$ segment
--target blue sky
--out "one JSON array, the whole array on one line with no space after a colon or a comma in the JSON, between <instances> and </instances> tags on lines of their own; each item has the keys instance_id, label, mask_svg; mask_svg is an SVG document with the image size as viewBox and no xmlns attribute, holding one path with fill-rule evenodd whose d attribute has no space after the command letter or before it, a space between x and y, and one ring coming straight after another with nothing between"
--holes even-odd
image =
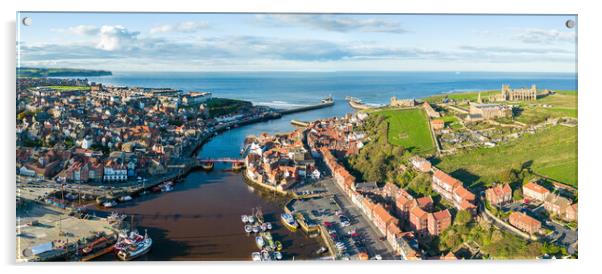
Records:
<instances>
[{"instance_id":1,"label":"blue sky","mask_svg":"<svg viewBox=\"0 0 602 274\"><path fill-rule=\"evenodd\" d=\"M568 29L563 25L568 19L576 20L576 16L458 15L382 15L308 14L184 14L106 13L19 13L17 18L30 17L33 22L31 26L18 25L18 61L21 66L62 67L111 70L116 71L491 71L564 72L575 73L576 51L576 28Z\"/></svg>"}]
</instances>

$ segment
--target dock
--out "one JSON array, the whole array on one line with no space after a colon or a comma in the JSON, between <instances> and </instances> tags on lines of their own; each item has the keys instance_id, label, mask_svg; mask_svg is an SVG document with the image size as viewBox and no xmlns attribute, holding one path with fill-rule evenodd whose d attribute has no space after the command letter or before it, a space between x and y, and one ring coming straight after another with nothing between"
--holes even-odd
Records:
<instances>
[{"instance_id":1,"label":"dock","mask_svg":"<svg viewBox=\"0 0 602 274\"><path fill-rule=\"evenodd\" d=\"M291 124L295 126L303 127L307 127L311 124L309 122L297 120L293 119L292 121L291 119Z\"/></svg>"},{"instance_id":2,"label":"dock","mask_svg":"<svg viewBox=\"0 0 602 274\"><path fill-rule=\"evenodd\" d=\"M330 97L327 98L322 100L320 103L312 105L304 106L296 108L281 110L277 111L282 115L284 115L302 112L318 109L334 106L334 100Z\"/></svg>"},{"instance_id":3,"label":"dock","mask_svg":"<svg viewBox=\"0 0 602 274\"><path fill-rule=\"evenodd\" d=\"M359 110L366 110L372 108L372 107L363 103L362 102L362 101L358 99L353 97L347 96L346 99L351 107L354 109Z\"/></svg>"}]
</instances>

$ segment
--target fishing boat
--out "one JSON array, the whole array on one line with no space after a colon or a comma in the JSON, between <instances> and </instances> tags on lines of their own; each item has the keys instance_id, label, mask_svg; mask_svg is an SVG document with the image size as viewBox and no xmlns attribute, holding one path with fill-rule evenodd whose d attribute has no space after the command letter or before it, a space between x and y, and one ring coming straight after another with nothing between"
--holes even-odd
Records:
<instances>
[{"instance_id":1,"label":"fishing boat","mask_svg":"<svg viewBox=\"0 0 602 274\"><path fill-rule=\"evenodd\" d=\"M248 221L248 216L246 215L241 215L241 220L243 223L247 223Z\"/></svg>"},{"instance_id":2,"label":"fishing boat","mask_svg":"<svg viewBox=\"0 0 602 274\"><path fill-rule=\"evenodd\" d=\"M103 203L103 206L106 208L111 208L117 205L118 204L114 201L107 201Z\"/></svg>"},{"instance_id":3,"label":"fishing boat","mask_svg":"<svg viewBox=\"0 0 602 274\"><path fill-rule=\"evenodd\" d=\"M265 242L262 236L256 236L256 243L258 247L259 249L260 247L260 249L264 247L265 243Z\"/></svg>"},{"instance_id":4,"label":"fishing boat","mask_svg":"<svg viewBox=\"0 0 602 274\"><path fill-rule=\"evenodd\" d=\"M170 181L165 183L160 186L161 192L169 192L173 190L173 182Z\"/></svg>"},{"instance_id":5,"label":"fishing boat","mask_svg":"<svg viewBox=\"0 0 602 274\"><path fill-rule=\"evenodd\" d=\"M235 161L232 165L232 171L239 171L243 169L244 167L244 163L236 162Z\"/></svg>"},{"instance_id":6,"label":"fishing boat","mask_svg":"<svg viewBox=\"0 0 602 274\"><path fill-rule=\"evenodd\" d=\"M118 199L122 202L124 202L132 200L132 197L128 195L124 196L123 196Z\"/></svg>"},{"instance_id":7,"label":"fishing boat","mask_svg":"<svg viewBox=\"0 0 602 274\"><path fill-rule=\"evenodd\" d=\"M265 250L262 250L261 253L261 257L262 261L271 261L272 259L269 252Z\"/></svg>"},{"instance_id":8,"label":"fishing boat","mask_svg":"<svg viewBox=\"0 0 602 274\"><path fill-rule=\"evenodd\" d=\"M109 244L109 240L105 237L101 237L85 246L81 251L82 251L82 255L87 255L95 251L105 247Z\"/></svg>"},{"instance_id":9,"label":"fishing boat","mask_svg":"<svg viewBox=\"0 0 602 274\"><path fill-rule=\"evenodd\" d=\"M128 245L124 248L118 251L117 256L120 260L127 261L132 260L141 256L147 253L150 249L152 245L152 239L145 233L143 240Z\"/></svg>"},{"instance_id":10,"label":"fishing boat","mask_svg":"<svg viewBox=\"0 0 602 274\"><path fill-rule=\"evenodd\" d=\"M282 213L281 216L281 220L284 225L290 230L292 231L296 231L298 227L298 223L297 223L292 215L287 213Z\"/></svg>"},{"instance_id":11,"label":"fishing boat","mask_svg":"<svg viewBox=\"0 0 602 274\"><path fill-rule=\"evenodd\" d=\"M212 162L203 162L201 165L201 166L204 170L209 171L213 169L214 167L214 163Z\"/></svg>"},{"instance_id":12,"label":"fishing boat","mask_svg":"<svg viewBox=\"0 0 602 274\"><path fill-rule=\"evenodd\" d=\"M261 256L260 252L252 252L251 256L253 261L261 261Z\"/></svg>"},{"instance_id":13,"label":"fishing boat","mask_svg":"<svg viewBox=\"0 0 602 274\"><path fill-rule=\"evenodd\" d=\"M144 240L144 236L139 234L137 231L133 230L128 233L127 232L123 232L119 233L118 239L115 245L115 250L118 251L126 249L129 246L143 241Z\"/></svg>"},{"instance_id":14,"label":"fishing boat","mask_svg":"<svg viewBox=\"0 0 602 274\"><path fill-rule=\"evenodd\" d=\"M252 232L252 228L251 225L246 225L245 224L244 229L246 233L250 233Z\"/></svg>"},{"instance_id":15,"label":"fishing boat","mask_svg":"<svg viewBox=\"0 0 602 274\"><path fill-rule=\"evenodd\" d=\"M267 232L263 232L259 235L264 239L264 246L266 250L270 251L274 251L276 248L271 233Z\"/></svg>"}]
</instances>

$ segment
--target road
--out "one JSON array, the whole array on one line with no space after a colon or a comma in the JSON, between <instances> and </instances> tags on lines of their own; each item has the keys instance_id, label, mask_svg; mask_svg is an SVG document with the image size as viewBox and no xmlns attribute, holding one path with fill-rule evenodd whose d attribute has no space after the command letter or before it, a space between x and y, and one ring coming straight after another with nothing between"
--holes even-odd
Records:
<instances>
[{"instance_id":1,"label":"road","mask_svg":"<svg viewBox=\"0 0 602 274\"><path fill-rule=\"evenodd\" d=\"M334 195L337 202L346 215L352 220L352 225L350 228L355 230L363 236L365 246L370 256L380 255L384 259L391 260L398 259L389 243L385 240L382 240L384 237L371 221L364 216L359 208L355 206L352 202L337 185L332 177L328 176L321 180L320 185L329 193ZM320 171L323 175L331 172L321 162L319 165Z\"/></svg>"}]
</instances>

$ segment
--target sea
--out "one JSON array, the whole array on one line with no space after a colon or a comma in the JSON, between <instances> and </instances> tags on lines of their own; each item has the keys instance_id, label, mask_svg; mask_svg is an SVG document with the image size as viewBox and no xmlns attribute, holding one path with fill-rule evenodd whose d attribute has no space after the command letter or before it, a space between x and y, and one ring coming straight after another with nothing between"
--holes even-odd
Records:
<instances>
[{"instance_id":1,"label":"sea","mask_svg":"<svg viewBox=\"0 0 602 274\"><path fill-rule=\"evenodd\" d=\"M305 72L209 73L177 72L169 73L115 72L112 76L92 77L88 80L108 85L182 89L186 91L209 91L216 97L247 100L259 105L264 105L283 109L318 103L321 99L330 95L335 99L335 106L283 116L279 119L252 124L229 130L213 138L200 149L197 158L239 157L245 136L266 132L271 134L293 130L290 120L294 119L307 121L341 115L353 111L344 100L347 95L371 104L386 104L392 96L417 99L436 94L484 90L500 89L503 83L514 87L530 87L533 83L542 89L561 90L577 90L577 75L571 74L464 72ZM291 232L281 225L279 221L285 201L269 193L262 192L245 183L240 173L228 171L229 165L217 163L213 171L194 171L171 192L143 196L122 204L111 210L133 215L138 230L147 231L154 242L151 252L138 259L150 261L181 260L189 261L206 260L251 260L251 253L258 250L253 237L244 232L240 215L251 213L252 209L260 208L268 221L274 224L273 238L282 242L284 248L283 255L286 260L318 259L315 251L323 245L318 239L310 238L301 231ZM100 260L115 260L114 254L106 254Z\"/></svg>"}]
</instances>

